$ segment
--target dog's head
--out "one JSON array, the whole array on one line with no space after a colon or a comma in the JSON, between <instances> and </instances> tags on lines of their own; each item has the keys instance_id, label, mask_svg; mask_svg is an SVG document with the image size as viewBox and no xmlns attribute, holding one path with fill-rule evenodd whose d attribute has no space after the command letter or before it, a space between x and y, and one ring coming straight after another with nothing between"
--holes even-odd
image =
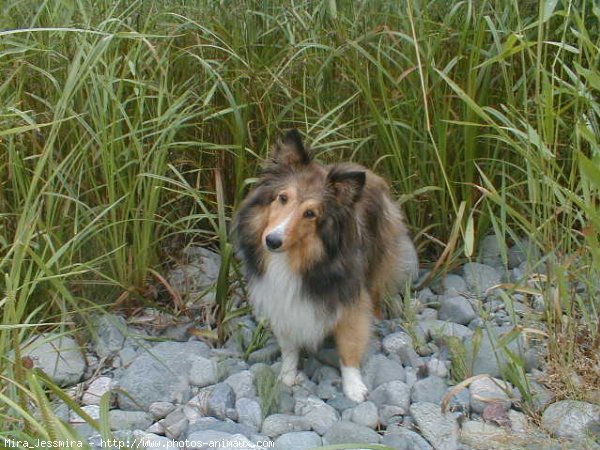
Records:
<instances>
[{"instance_id":1,"label":"dog's head","mask_svg":"<svg viewBox=\"0 0 600 450\"><path fill-rule=\"evenodd\" d=\"M305 268L325 255L335 253L356 231L352 211L355 204L361 198L366 180L366 173L357 166L342 164L329 167L325 167L314 161L312 152L305 148L298 130L292 130L283 136L273 148L271 158L265 166L257 187L249 196L240 214L247 213L244 226L253 228L245 230L260 238L260 243L256 242L265 252L287 252L299 269Z\"/></svg>"}]
</instances>

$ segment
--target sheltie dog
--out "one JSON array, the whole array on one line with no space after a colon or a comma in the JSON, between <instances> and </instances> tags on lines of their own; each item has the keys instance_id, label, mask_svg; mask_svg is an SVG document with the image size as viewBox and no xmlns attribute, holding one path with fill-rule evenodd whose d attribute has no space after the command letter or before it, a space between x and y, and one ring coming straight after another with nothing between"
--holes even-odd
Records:
<instances>
[{"instance_id":1,"label":"sheltie dog","mask_svg":"<svg viewBox=\"0 0 600 450\"><path fill-rule=\"evenodd\" d=\"M281 347L282 357L281 381L288 386L297 382L299 353L302 348L314 352L328 335L334 334L340 359L343 390L348 399L358 402L364 401L368 393L360 373L360 363L369 343L372 317L379 314L381 296L387 292L396 292L406 279L415 275L418 264L416 252L408 233L399 207L391 200L386 182L362 166L346 163L324 166L315 161L310 151L304 147L300 133L292 129L279 140L256 185L243 202L234 220L234 237L237 253L245 265L251 302L258 317L267 319Z\"/></svg>"}]
</instances>

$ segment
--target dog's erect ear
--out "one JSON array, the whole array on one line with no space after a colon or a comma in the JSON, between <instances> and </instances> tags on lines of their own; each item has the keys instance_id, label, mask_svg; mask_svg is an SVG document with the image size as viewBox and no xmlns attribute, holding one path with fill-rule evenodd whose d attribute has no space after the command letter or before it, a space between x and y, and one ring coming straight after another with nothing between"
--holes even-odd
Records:
<instances>
[{"instance_id":1,"label":"dog's erect ear","mask_svg":"<svg viewBox=\"0 0 600 450\"><path fill-rule=\"evenodd\" d=\"M301 135L299 131L295 129L289 130L289 131L279 139L273 150L273 159L275 163L287 166L295 166L306 165L310 163L312 159L311 153L304 147Z\"/></svg>"},{"instance_id":2,"label":"dog's erect ear","mask_svg":"<svg viewBox=\"0 0 600 450\"><path fill-rule=\"evenodd\" d=\"M357 201L361 196L366 182L366 172L358 170L346 168L342 166L334 166L329 172L327 176L327 183L335 196L340 203L346 205L350 205Z\"/></svg>"}]
</instances>

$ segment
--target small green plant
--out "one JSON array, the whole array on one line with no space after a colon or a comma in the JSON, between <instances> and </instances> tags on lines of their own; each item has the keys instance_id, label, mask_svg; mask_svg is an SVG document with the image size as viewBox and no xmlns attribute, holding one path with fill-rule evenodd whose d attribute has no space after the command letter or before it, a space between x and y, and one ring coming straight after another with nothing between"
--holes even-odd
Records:
<instances>
[{"instance_id":1,"label":"small green plant","mask_svg":"<svg viewBox=\"0 0 600 450\"><path fill-rule=\"evenodd\" d=\"M263 417L266 417L271 414L275 413L279 410L279 406L281 387L281 383L276 375L270 367L265 365L259 368L255 375L255 383L261 404Z\"/></svg>"}]
</instances>

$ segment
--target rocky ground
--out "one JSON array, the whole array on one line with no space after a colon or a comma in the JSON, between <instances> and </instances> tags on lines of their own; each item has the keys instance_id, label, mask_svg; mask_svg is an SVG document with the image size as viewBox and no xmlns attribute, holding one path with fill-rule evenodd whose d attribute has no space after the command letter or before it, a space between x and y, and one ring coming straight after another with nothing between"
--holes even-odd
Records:
<instances>
[{"instance_id":1,"label":"rocky ground","mask_svg":"<svg viewBox=\"0 0 600 450\"><path fill-rule=\"evenodd\" d=\"M540 336L511 332L517 324L540 330L535 315L544 309L544 299L539 296L511 293L495 287L501 283L522 281L528 271L525 254L526 243L508 249L508 267L504 266L495 238L484 239L478 263L469 263L415 293L411 300L404 301L405 318L380 321L375 326L373 341L362 370L370 394L367 401L357 404L344 398L335 350L327 345L315 355L306 355L302 363L303 383L290 388L276 384L280 351L272 337L255 350L249 349L259 332L251 315L236 319L236 331L223 348L212 348L192 331L199 323L192 320L182 323L148 310L148 322L128 322L117 314L98 316L88 349L82 353L74 340L45 335L25 350L33 361L74 396L89 415L98 419L100 397L111 389L114 393L108 418L117 438L138 448L165 449L174 447L209 448L219 440L222 448L301 450L342 443L382 444L394 449L545 449L578 448L600 449L600 405L581 401L569 400L555 401L551 392L538 381L543 374L544 341L533 339ZM218 255L194 248L185 264L178 265L169 275L169 280L187 302L197 303L216 278L219 266ZM510 360L509 354L523 359L534 398L533 405L542 419L535 425L523 411L523 401L518 390L502 377ZM101 447L100 435L64 404L57 404L56 411L97 448ZM501 337L510 351L499 349ZM157 326L158 317L166 319L162 326ZM210 294L199 301L211 302Z\"/></svg>"}]
</instances>

